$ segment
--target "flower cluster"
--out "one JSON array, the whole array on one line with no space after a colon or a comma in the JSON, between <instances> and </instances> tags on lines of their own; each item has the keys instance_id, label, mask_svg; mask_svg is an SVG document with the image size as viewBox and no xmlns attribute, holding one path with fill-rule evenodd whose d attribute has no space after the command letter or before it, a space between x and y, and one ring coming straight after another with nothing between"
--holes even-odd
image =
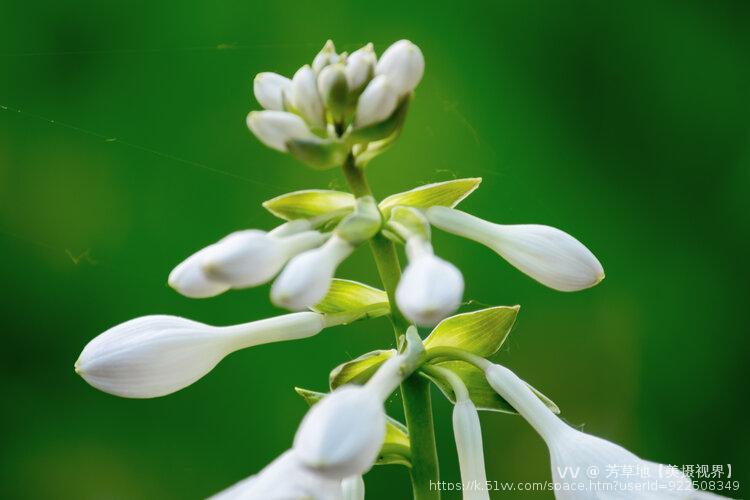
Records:
<instances>
[{"instance_id":1,"label":"flower cluster","mask_svg":"<svg viewBox=\"0 0 750 500\"><path fill-rule=\"evenodd\" d=\"M487 360L499 350L513 326L519 307L498 306L454 315L463 302L464 280L459 268L436 255L430 236L434 227L487 246L520 271L552 289L570 292L593 287L605 277L601 264L587 247L565 232L548 226L495 224L454 208L477 188L481 179L461 179L426 185L376 201L363 175L366 164L396 140L405 120L407 105L425 70L421 51L413 43L403 40L391 45L378 59L370 44L350 54L337 53L331 41L290 79L274 73L260 73L253 84L256 98L266 110L250 113L247 124L260 141L317 169L341 165L353 191L307 190L283 194L262 205L285 222L270 231L251 229L239 230L190 255L169 273L168 285L189 298L207 298L229 291L271 283L270 296L273 304L294 312L243 324L217 327L175 316L155 315L136 318L111 328L86 344L74 368L93 387L122 397L153 398L179 391L205 376L229 353L256 345L311 337L329 327L389 314L399 341L399 349L371 351L332 370L329 394L296 389L312 407L301 422L290 448L258 473L215 495L218 499L283 500L363 500L363 476L373 465L390 463L411 466L415 494L428 495L419 461L430 461L426 446L416 446L413 421L406 426L385 415L384 401L408 377L431 381L454 403L453 425L463 483L486 485L479 410L519 413L549 445L554 483L563 484L568 480L559 473L566 467L585 467L614 463L662 471L665 467L645 461L616 445L573 429L559 420L557 406L506 368ZM339 265L362 243L369 241L385 290L334 277ZM652 495L624 485L608 492L605 498L640 499L699 499L711 494L695 491L686 477L674 474ZM603 492L562 488L556 491L557 499L605 499ZM478 488L464 490L464 499L487 500L488 491ZM396 248L401 245L408 261L401 275ZM434 327L423 340L416 327Z\"/></svg>"}]
</instances>

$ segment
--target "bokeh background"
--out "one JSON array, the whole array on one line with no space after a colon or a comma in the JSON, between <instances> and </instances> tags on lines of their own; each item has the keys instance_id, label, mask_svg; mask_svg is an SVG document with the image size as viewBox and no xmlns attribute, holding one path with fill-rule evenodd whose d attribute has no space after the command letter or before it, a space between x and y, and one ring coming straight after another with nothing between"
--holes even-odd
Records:
<instances>
[{"instance_id":1,"label":"bokeh background","mask_svg":"<svg viewBox=\"0 0 750 500\"><path fill-rule=\"evenodd\" d=\"M0 437L0 496L4 498L202 498L254 472L287 447L306 406L291 388L296 385L324 390L330 368L368 350L393 345L386 319L332 329L307 341L258 347L229 356L212 374L180 393L154 400L122 400L92 389L74 374L72 365L86 341L114 324L149 313L176 314L219 325L276 315L265 286L198 301L181 297L165 285L167 274L184 256L236 229L277 224L259 202L289 190L345 186L338 171L313 172L262 146L244 127L245 113L258 106L251 96L252 76L266 69L288 74L312 58L328 37L350 52L370 40L379 52L396 39L409 38L422 47L428 65L399 144L368 167L371 183L380 197L427 182L480 174L485 182L462 207L490 220L511 223L540 222L560 227L583 240L603 261L608 278L597 288L574 294L555 293L526 278L484 247L437 232L437 252L461 266L467 282L466 297L482 304L523 304L519 322L498 358L557 401L568 422L621 444L652 460L674 464L731 464L746 496L750 477L748 413L748 277L750 137L750 6L747 2L647 1L337 2L120 2L0 2L0 280L3 289ZM546 481L550 475L545 445L519 417L485 413L482 418L489 479L504 481ZM409 482L404 468L378 467L365 477L370 498L409 499ZM433 393L443 480L459 480L447 401ZM378 283L365 247L341 267L339 275ZM502 497L552 498L550 493L507 494ZM398 417L400 400L390 404Z\"/></svg>"}]
</instances>

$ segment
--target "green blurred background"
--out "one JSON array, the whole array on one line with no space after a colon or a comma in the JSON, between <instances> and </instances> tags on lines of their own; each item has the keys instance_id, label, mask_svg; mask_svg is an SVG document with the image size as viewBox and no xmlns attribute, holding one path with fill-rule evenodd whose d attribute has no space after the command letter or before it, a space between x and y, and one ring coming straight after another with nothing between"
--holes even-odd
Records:
<instances>
[{"instance_id":1,"label":"green blurred background","mask_svg":"<svg viewBox=\"0 0 750 500\"><path fill-rule=\"evenodd\" d=\"M494 222L551 224L576 235L598 255L608 275L599 287L576 294L556 293L526 278L484 247L437 232L437 251L463 268L469 298L483 304L523 304L520 318L499 359L553 398L570 423L622 444L648 459L675 464L731 464L747 495L749 475L747 324L750 156L750 6L749 2L632 1L371 2L22 2L0 2L0 233L3 327L0 496L4 498L195 498L211 494L254 472L287 447L306 407L292 389L295 384L323 390L330 368L365 351L393 345L387 319L336 328L305 341L257 347L228 357L212 374L180 393L154 400L122 400L92 389L71 368L84 343L110 326L143 314L167 312L221 325L277 315L265 286L199 301L182 298L165 285L167 274L186 255L235 229L276 225L259 202L289 190L345 186L338 171L312 172L262 145L245 130L244 115L257 106L250 94L254 73L270 70L288 74L312 58L328 37L349 52L370 40L379 52L396 39L408 38L422 47L428 65L399 144L368 167L371 183L380 197L427 182L481 174L485 182L462 207ZM550 479L546 446L519 417L487 413L482 418L489 479L504 481L542 481ZM408 499L410 486L404 468L378 467L365 477L370 498ZM443 480L459 480L447 401L433 393ZM369 253L362 247L338 274L377 284ZM549 492L521 495L551 498ZM401 401L390 402L397 416Z\"/></svg>"}]
</instances>

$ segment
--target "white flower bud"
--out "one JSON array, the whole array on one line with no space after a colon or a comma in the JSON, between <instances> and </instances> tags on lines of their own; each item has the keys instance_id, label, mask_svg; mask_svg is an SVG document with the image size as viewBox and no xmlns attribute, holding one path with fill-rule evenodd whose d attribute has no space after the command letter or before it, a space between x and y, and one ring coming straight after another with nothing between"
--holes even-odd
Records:
<instances>
[{"instance_id":1,"label":"white flower bud","mask_svg":"<svg viewBox=\"0 0 750 500\"><path fill-rule=\"evenodd\" d=\"M398 92L390 83L386 76L381 75L375 77L367 86L358 99L357 108L354 123L355 127L359 128L376 123L380 122L392 115L398 105Z\"/></svg>"},{"instance_id":2,"label":"white flower bud","mask_svg":"<svg viewBox=\"0 0 750 500\"><path fill-rule=\"evenodd\" d=\"M323 103L330 112L334 120L338 121L342 120L347 107L349 90L343 64L334 64L325 67L318 75L318 87Z\"/></svg>"},{"instance_id":3,"label":"white flower bud","mask_svg":"<svg viewBox=\"0 0 750 500\"><path fill-rule=\"evenodd\" d=\"M90 341L84 348L75 364L76 371L91 385L105 392L124 397L137 398L148 398L166 395L188 386L207 374L226 355L236 350L260 344L308 337L316 334L324 328L324 315L310 312L301 312L233 326L216 327L179 317L162 315L145 316L131 320L111 328Z\"/></svg>"},{"instance_id":4,"label":"white flower bud","mask_svg":"<svg viewBox=\"0 0 750 500\"><path fill-rule=\"evenodd\" d=\"M294 139L311 140L316 140L317 138L309 129L304 120L295 114L282 111L254 111L249 113L247 120L247 124L249 128L260 141L267 146L282 152L287 152L286 142Z\"/></svg>"},{"instance_id":5,"label":"white flower bud","mask_svg":"<svg viewBox=\"0 0 750 500\"><path fill-rule=\"evenodd\" d=\"M291 92L291 101L295 109L304 120L313 127L321 129L325 129L325 113L323 103L319 94L317 86L317 78L315 73L307 64L296 72L292 79Z\"/></svg>"},{"instance_id":6,"label":"white flower bud","mask_svg":"<svg viewBox=\"0 0 750 500\"><path fill-rule=\"evenodd\" d=\"M479 416L476 408L471 399L462 399L455 404L453 412L453 427L459 461L462 484L467 486L462 495L464 500L489 500L483 452L482 436Z\"/></svg>"},{"instance_id":7,"label":"white flower bud","mask_svg":"<svg viewBox=\"0 0 750 500\"><path fill-rule=\"evenodd\" d=\"M281 455L257 474L247 478L211 497L210 500L337 500L342 499L342 494L340 482L320 475L304 466L294 452L290 450Z\"/></svg>"},{"instance_id":8,"label":"white flower bud","mask_svg":"<svg viewBox=\"0 0 750 500\"><path fill-rule=\"evenodd\" d=\"M324 67L339 61L339 57L336 53L335 45L332 40L327 40L320 52L315 57L312 64L312 69L317 73L321 72Z\"/></svg>"},{"instance_id":9,"label":"white flower bud","mask_svg":"<svg viewBox=\"0 0 750 500\"><path fill-rule=\"evenodd\" d=\"M233 233L210 247L202 256L202 269L211 280L227 284L234 288L242 288L256 286L271 280L294 255L322 244L328 237L316 231L308 231L280 238L260 230L245 230Z\"/></svg>"},{"instance_id":10,"label":"white flower bud","mask_svg":"<svg viewBox=\"0 0 750 500\"><path fill-rule=\"evenodd\" d=\"M347 58L345 71L349 89L355 91L361 89L373 75L377 62L377 58L370 42L367 45L355 51Z\"/></svg>"},{"instance_id":11,"label":"white flower bud","mask_svg":"<svg viewBox=\"0 0 750 500\"><path fill-rule=\"evenodd\" d=\"M376 75L384 75L388 77L390 83L397 91L399 95L404 95L413 91L422 78L424 71L424 58L421 51L418 46L407 40L400 40L387 48L378 61L375 71Z\"/></svg>"},{"instance_id":12,"label":"white flower bud","mask_svg":"<svg viewBox=\"0 0 750 500\"><path fill-rule=\"evenodd\" d=\"M551 288L561 291L576 291L591 287L599 283L605 276L602 266L595 256L580 242L565 232L549 226L531 224L521 225L506 225L494 224L460 211L444 207L435 206L427 210L427 217L433 225L448 232L474 240L487 246L492 249L514 266L534 279Z\"/></svg>"},{"instance_id":13,"label":"white flower bud","mask_svg":"<svg viewBox=\"0 0 750 500\"><path fill-rule=\"evenodd\" d=\"M275 305L293 310L300 310L313 306L322 300L328 291L337 266L352 253L354 247L349 243L336 235L333 235L324 245L318 248L304 252L291 259L274 283L271 290L271 300Z\"/></svg>"},{"instance_id":14,"label":"white flower bud","mask_svg":"<svg viewBox=\"0 0 750 500\"><path fill-rule=\"evenodd\" d=\"M706 497L707 493L694 490L691 481L677 469L641 459L629 451L611 442L579 431L570 427L557 417L529 388L527 384L505 367L490 364L485 370L487 380L494 390L511 404L535 429L546 442L550 453L553 479L556 485L555 496L557 500L596 500L602 498L601 492L613 492L607 499L660 499L691 500ZM598 480L605 483L605 489L580 490L565 484L571 481L578 483L582 479L570 476L577 470L585 473L592 471L602 472ZM611 464L620 468L631 467L633 471L642 471L645 475L636 474L613 477L604 477L604 473ZM645 483L655 483L645 490Z\"/></svg>"},{"instance_id":15,"label":"white flower bud","mask_svg":"<svg viewBox=\"0 0 750 500\"><path fill-rule=\"evenodd\" d=\"M343 386L333 391L310 409L299 427L294 440L294 449L302 462L326 476L340 480L348 476L361 475L371 468L379 453L385 436L385 427L386 421L382 400L365 387L357 386Z\"/></svg>"},{"instance_id":16,"label":"white flower bud","mask_svg":"<svg viewBox=\"0 0 750 500\"><path fill-rule=\"evenodd\" d=\"M344 479L341 484L342 494L342 500L365 500L365 485L361 475L356 475Z\"/></svg>"},{"instance_id":17,"label":"white flower bud","mask_svg":"<svg viewBox=\"0 0 750 500\"><path fill-rule=\"evenodd\" d=\"M265 109L269 110L284 111L283 100L283 92L288 92L291 86L291 80L281 75L271 72L263 72L255 76L254 83L254 94L259 104Z\"/></svg>"},{"instance_id":18,"label":"white flower bud","mask_svg":"<svg viewBox=\"0 0 750 500\"><path fill-rule=\"evenodd\" d=\"M428 242L420 238L412 238L407 241L406 249L409 262L401 278L396 291L396 300L399 308L406 318L420 326L433 326L451 314L460 306L464 289L464 282L460 271L452 264L434 255Z\"/></svg>"},{"instance_id":19,"label":"white flower bud","mask_svg":"<svg viewBox=\"0 0 750 500\"><path fill-rule=\"evenodd\" d=\"M204 298L216 296L228 290L231 286L226 283L214 281L207 276L203 270L202 266L203 258L207 255L211 248L210 246L200 250L189 257L175 267L170 274L168 278L168 285L183 295L192 298Z\"/></svg>"}]
</instances>

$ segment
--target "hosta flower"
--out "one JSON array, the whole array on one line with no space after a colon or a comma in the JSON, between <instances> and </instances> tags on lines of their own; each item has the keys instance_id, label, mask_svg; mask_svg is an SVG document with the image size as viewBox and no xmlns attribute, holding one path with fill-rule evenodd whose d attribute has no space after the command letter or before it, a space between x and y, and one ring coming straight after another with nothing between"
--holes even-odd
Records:
<instances>
[{"instance_id":1,"label":"hosta flower","mask_svg":"<svg viewBox=\"0 0 750 500\"><path fill-rule=\"evenodd\" d=\"M289 92L291 87L291 80L281 75L271 72L262 72L257 75L254 80L254 94L259 104L265 109L269 110L284 111L283 99L284 92Z\"/></svg>"},{"instance_id":2,"label":"hosta flower","mask_svg":"<svg viewBox=\"0 0 750 500\"><path fill-rule=\"evenodd\" d=\"M691 481L676 468L644 460L618 445L600 438L579 431L567 425L550 410L529 388L521 379L505 367L491 364L485 371L488 383L525 418L546 442L550 453L553 479L556 484L555 496L559 500L598 500L635 499L644 500L675 499L688 500L713 497L713 495L693 490ZM565 483L584 481L584 478L608 483L606 489L589 488L581 489L565 487ZM633 474L607 475L608 466L621 469L632 468ZM578 479L572 475L579 473Z\"/></svg>"},{"instance_id":3,"label":"hosta flower","mask_svg":"<svg viewBox=\"0 0 750 500\"><path fill-rule=\"evenodd\" d=\"M291 102L297 112L310 126L321 129L325 127L325 112L324 108L317 85L317 76L310 66L305 65L296 72L292 79L291 88Z\"/></svg>"},{"instance_id":4,"label":"hosta flower","mask_svg":"<svg viewBox=\"0 0 750 500\"><path fill-rule=\"evenodd\" d=\"M391 45L381 56L377 63L375 71L376 75L383 75L387 76L390 83L397 91L399 95L404 95L410 93L417 85L423 76L425 63L422 53L418 46L407 40L401 40Z\"/></svg>"},{"instance_id":5,"label":"hosta flower","mask_svg":"<svg viewBox=\"0 0 750 500\"><path fill-rule=\"evenodd\" d=\"M292 140L304 140L315 141L319 139L309 130L308 126L302 118L295 114L283 111L266 110L268 111L256 111L250 112L247 118L247 126L260 141L267 146L282 152L287 152L287 143Z\"/></svg>"},{"instance_id":6,"label":"hosta flower","mask_svg":"<svg viewBox=\"0 0 750 500\"><path fill-rule=\"evenodd\" d=\"M466 398L456 402L453 411L453 427L459 461L462 483L464 487L463 494L463 500L489 500L484 460L481 429L478 412L471 399Z\"/></svg>"},{"instance_id":7,"label":"hosta flower","mask_svg":"<svg viewBox=\"0 0 750 500\"><path fill-rule=\"evenodd\" d=\"M578 291L598 284L604 277L604 272L600 263L588 248L567 233L553 227L533 224L517 225L506 225L494 224L466 213L449 208L436 206L428 209L426 213L431 224L448 232L474 240L487 246L496 252L518 269L548 287L561 291Z\"/></svg>"},{"instance_id":8,"label":"hosta flower","mask_svg":"<svg viewBox=\"0 0 750 500\"><path fill-rule=\"evenodd\" d=\"M197 252L178 265L170 274L168 281L169 285L182 294L194 298L201 298L213 296L223 292L230 288L242 288L260 285L272 279L281 269L289 259L301 252L320 245L328 237L316 231L303 231L286 235L277 231L267 232L256 230L244 230L232 233L221 240Z\"/></svg>"},{"instance_id":9,"label":"hosta flower","mask_svg":"<svg viewBox=\"0 0 750 500\"><path fill-rule=\"evenodd\" d=\"M343 386L330 393L308 411L297 431L293 448L304 464L326 476L340 480L350 476L361 475L371 468L380 450L385 434L386 421L382 399L367 387L357 386Z\"/></svg>"},{"instance_id":10,"label":"hosta flower","mask_svg":"<svg viewBox=\"0 0 750 500\"><path fill-rule=\"evenodd\" d=\"M406 250L409 261L398 285L396 293L396 300L399 308L409 320L421 326L433 326L456 310L461 302L464 289L464 282L460 271L452 264L434 255L432 248L428 242L420 238L413 238L407 241Z\"/></svg>"},{"instance_id":11,"label":"hosta flower","mask_svg":"<svg viewBox=\"0 0 750 500\"><path fill-rule=\"evenodd\" d=\"M354 247L348 242L334 234L325 244L318 248L304 252L291 259L272 286L271 295L272 302L278 306L293 310L300 310L314 305L323 299L329 288L337 266L352 253Z\"/></svg>"},{"instance_id":12,"label":"hosta flower","mask_svg":"<svg viewBox=\"0 0 750 500\"><path fill-rule=\"evenodd\" d=\"M365 485L361 475L356 475L344 479L341 484L342 494L342 500L365 500Z\"/></svg>"},{"instance_id":13,"label":"hosta flower","mask_svg":"<svg viewBox=\"0 0 750 500\"><path fill-rule=\"evenodd\" d=\"M377 59L371 43L368 43L367 45L355 51L347 58L346 63L345 72L349 89L356 92L362 88L373 76Z\"/></svg>"},{"instance_id":14,"label":"hosta flower","mask_svg":"<svg viewBox=\"0 0 750 500\"><path fill-rule=\"evenodd\" d=\"M397 89L389 84L388 77L380 75L371 80L358 100L356 115L354 123L355 127L362 127L383 121L391 115L396 108L399 97Z\"/></svg>"},{"instance_id":15,"label":"hosta flower","mask_svg":"<svg viewBox=\"0 0 750 500\"><path fill-rule=\"evenodd\" d=\"M295 452L290 450L281 455L257 474L247 478L211 497L211 500L336 500L343 499L341 482L325 477L311 470L301 463Z\"/></svg>"},{"instance_id":16,"label":"hosta flower","mask_svg":"<svg viewBox=\"0 0 750 500\"><path fill-rule=\"evenodd\" d=\"M216 364L228 354L239 349L266 343L310 337L321 331L325 325L324 315L310 312L301 312L233 326L216 327L179 317L162 315L145 316L131 320L111 328L90 341L84 348L75 364L76 371L91 385L105 392L124 397L139 398L157 397L172 393L190 385L212 370Z\"/></svg>"}]
</instances>

